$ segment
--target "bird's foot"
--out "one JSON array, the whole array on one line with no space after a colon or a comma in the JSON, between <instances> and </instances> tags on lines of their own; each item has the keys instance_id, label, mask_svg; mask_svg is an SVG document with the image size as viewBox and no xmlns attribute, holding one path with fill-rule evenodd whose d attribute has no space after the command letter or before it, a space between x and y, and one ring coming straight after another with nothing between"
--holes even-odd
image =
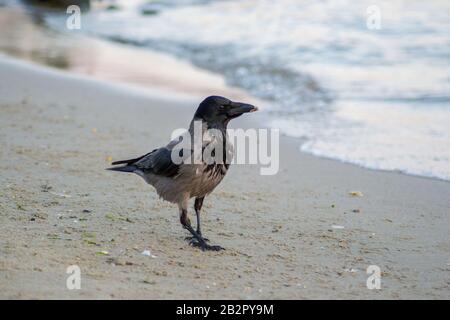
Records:
<instances>
[{"instance_id":1,"label":"bird's foot","mask_svg":"<svg viewBox=\"0 0 450 320\"><path fill-rule=\"evenodd\" d=\"M209 245L205 242L201 242L197 240L194 239L190 241L190 245L194 247L198 247L199 248L203 251L216 251L225 250L224 248L218 245Z\"/></svg>"},{"instance_id":2,"label":"bird's foot","mask_svg":"<svg viewBox=\"0 0 450 320\"><path fill-rule=\"evenodd\" d=\"M186 240L190 242L197 241L197 239L193 236L187 236L189 237L185 237L185 241ZM207 238L204 238L202 239L206 242L207 242L211 241Z\"/></svg>"}]
</instances>

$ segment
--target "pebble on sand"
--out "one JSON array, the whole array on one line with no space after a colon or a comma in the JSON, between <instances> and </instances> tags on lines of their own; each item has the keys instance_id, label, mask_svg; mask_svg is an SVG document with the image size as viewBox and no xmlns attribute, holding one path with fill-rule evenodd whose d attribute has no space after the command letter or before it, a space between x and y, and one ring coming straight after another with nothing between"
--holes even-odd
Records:
<instances>
[{"instance_id":1,"label":"pebble on sand","mask_svg":"<svg viewBox=\"0 0 450 320\"><path fill-rule=\"evenodd\" d=\"M148 256L152 258L156 258L158 256L153 255L150 250L146 249L147 250L144 250L141 254L145 256Z\"/></svg>"}]
</instances>

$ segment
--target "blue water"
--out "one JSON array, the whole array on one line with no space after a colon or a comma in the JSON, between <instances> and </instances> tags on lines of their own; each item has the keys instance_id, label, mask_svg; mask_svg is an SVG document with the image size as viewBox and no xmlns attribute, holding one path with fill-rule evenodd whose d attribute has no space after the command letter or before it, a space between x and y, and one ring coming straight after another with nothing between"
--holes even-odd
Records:
<instances>
[{"instance_id":1,"label":"blue water","mask_svg":"<svg viewBox=\"0 0 450 320\"><path fill-rule=\"evenodd\" d=\"M450 0L372 1L333 0L329 1L305 0L277 0L179 1L171 0L154 6L158 14L143 15L144 1L118 1L119 10L92 10L82 17L82 31L92 35L165 52L222 75L230 85L242 87L252 94L268 101L263 107L267 124L281 129L284 134L299 138L299 148L306 152L357 164L374 169L397 170L408 173L450 180ZM374 4L380 12L380 29L367 28L367 8ZM64 20L49 19L48 23L57 28Z\"/></svg>"}]
</instances>

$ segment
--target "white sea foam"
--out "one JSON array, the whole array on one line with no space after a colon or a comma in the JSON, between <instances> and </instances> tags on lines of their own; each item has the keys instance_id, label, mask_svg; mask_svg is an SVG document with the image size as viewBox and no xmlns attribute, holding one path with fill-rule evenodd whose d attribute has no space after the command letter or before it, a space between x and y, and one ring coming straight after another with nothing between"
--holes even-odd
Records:
<instances>
[{"instance_id":1,"label":"white sea foam","mask_svg":"<svg viewBox=\"0 0 450 320\"><path fill-rule=\"evenodd\" d=\"M222 74L229 83L244 88L253 94L268 101L265 109L267 122L288 135L301 138L301 149L309 153L334 158L372 168L403 171L408 173L450 179L450 2L445 0L376 1L372 0L355 1L345 0L322 1L274 0L223 1L189 0L179 2L172 0L155 15L142 15L140 1L116 11L93 11L83 17L83 30L91 34L171 53L196 65ZM381 15L381 30L369 30L366 25L366 10L371 4L379 7ZM50 19L50 24L58 25L61 21Z\"/></svg>"}]
</instances>

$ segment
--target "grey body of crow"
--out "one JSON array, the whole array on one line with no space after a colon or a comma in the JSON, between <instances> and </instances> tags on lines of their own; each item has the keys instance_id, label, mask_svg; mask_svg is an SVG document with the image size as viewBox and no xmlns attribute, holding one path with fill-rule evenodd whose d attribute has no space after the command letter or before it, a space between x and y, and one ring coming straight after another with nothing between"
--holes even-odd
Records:
<instances>
[{"instance_id":1,"label":"grey body of crow","mask_svg":"<svg viewBox=\"0 0 450 320\"><path fill-rule=\"evenodd\" d=\"M189 198L201 198L212 192L215 188L222 180L227 172L229 167L229 163L233 156L233 149L227 138L226 132L223 132L222 139L216 136L212 137L208 135L205 123L202 128L202 134L203 140L202 151L206 146L209 149L224 148L224 143L223 139L225 139L225 150L227 159L227 163L220 163L208 164L202 161L201 163L182 163L178 165L173 163L171 156L172 150L177 147L180 141L179 137L164 147L156 149L140 158L115 162L114 164L126 164L121 167L115 167L109 168L110 170L134 173L142 177L146 182L154 187L161 198L167 201L178 204L180 210L187 209ZM193 122L197 119L193 119L189 131L189 136L193 137Z\"/></svg>"}]
</instances>

